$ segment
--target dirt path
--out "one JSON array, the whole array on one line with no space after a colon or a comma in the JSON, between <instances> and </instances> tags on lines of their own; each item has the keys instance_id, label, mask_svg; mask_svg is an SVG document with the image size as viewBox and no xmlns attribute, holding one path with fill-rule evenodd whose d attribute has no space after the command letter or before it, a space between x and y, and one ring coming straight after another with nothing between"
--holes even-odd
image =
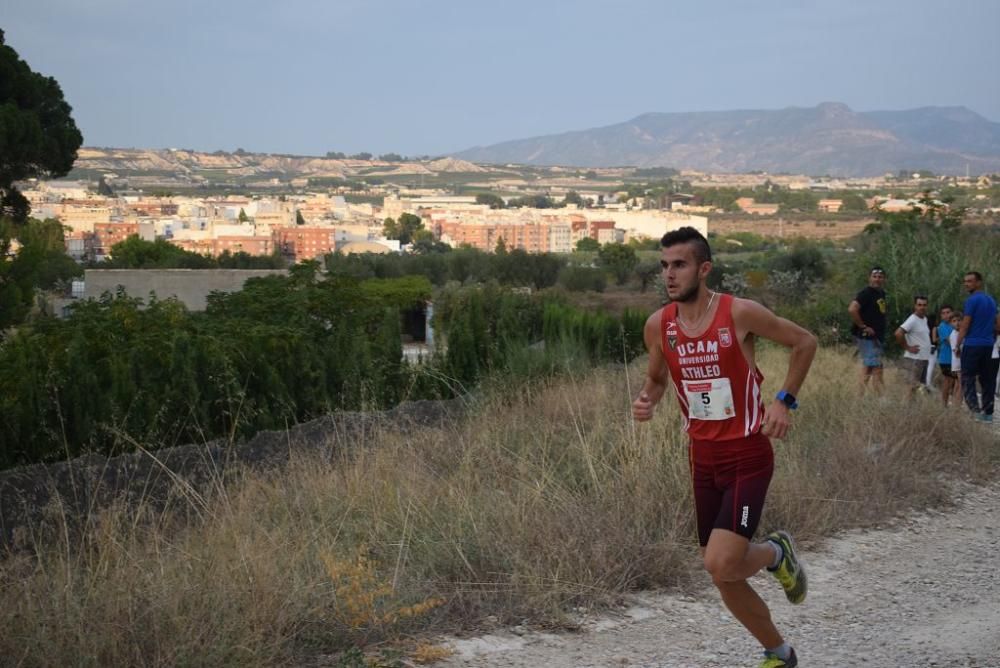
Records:
<instances>
[{"instance_id":1,"label":"dirt path","mask_svg":"<svg viewBox=\"0 0 1000 668\"><path fill-rule=\"evenodd\" d=\"M798 651L801 666L810 668L864 665L906 668L941 666L1000 668L1000 483L985 487L961 486L956 507L914 515L886 529L849 532L827 542L820 551L803 554L810 580L810 596L802 606L790 607L775 581L758 575L753 583L768 602L777 623ZM451 641L457 653L441 665L507 668L666 667L720 667L757 666L759 648L723 608L712 590L696 598L664 594L645 594L634 598L632 607L618 615L590 621L581 633L564 634L524 633L520 628L480 638Z\"/></svg>"}]
</instances>

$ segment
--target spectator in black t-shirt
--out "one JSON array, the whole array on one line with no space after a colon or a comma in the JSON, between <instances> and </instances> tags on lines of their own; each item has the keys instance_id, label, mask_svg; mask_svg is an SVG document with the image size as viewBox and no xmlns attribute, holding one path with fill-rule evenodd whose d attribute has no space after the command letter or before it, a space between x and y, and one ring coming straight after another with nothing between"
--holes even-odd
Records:
<instances>
[{"instance_id":1,"label":"spectator in black t-shirt","mask_svg":"<svg viewBox=\"0 0 1000 668\"><path fill-rule=\"evenodd\" d=\"M850 303L848 311L853 322L852 331L856 341L862 362L861 377L861 390L863 393L870 377L875 393L880 393L883 387L882 358L886 326L887 303L884 288L886 273L880 266L872 267L869 275L868 286L861 290Z\"/></svg>"}]
</instances>

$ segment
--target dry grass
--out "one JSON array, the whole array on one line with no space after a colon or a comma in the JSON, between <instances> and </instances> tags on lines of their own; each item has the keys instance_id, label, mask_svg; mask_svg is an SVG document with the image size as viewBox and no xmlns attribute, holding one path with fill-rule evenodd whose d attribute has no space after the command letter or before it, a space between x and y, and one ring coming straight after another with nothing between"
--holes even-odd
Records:
<instances>
[{"instance_id":1,"label":"dry grass","mask_svg":"<svg viewBox=\"0 0 1000 668\"><path fill-rule=\"evenodd\" d=\"M450 648L422 641L418 643L412 652L411 655L415 663L422 664L431 664L447 658L453 655L455 651Z\"/></svg>"},{"instance_id":2,"label":"dry grass","mask_svg":"<svg viewBox=\"0 0 1000 668\"><path fill-rule=\"evenodd\" d=\"M602 605L637 587L690 587L706 581L697 564L685 449L675 405L670 399L652 423L636 426L628 417L629 402L643 372L638 364L625 373L619 367L484 395L470 418L443 430L429 430L407 437L385 432L330 461L298 461L282 473L246 475L209 499L200 519L184 523L143 510L106 510L83 542L41 541L34 556L10 555L0 563L0 656L13 665L292 665L349 647L477 624L485 615L559 625L569 607ZM856 361L837 351L823 350L803 392L794 435L776 446L778 467L762 529L783 525L808 541L841 528L883 521L909 507L947 502L949 475L986 479L995 463L990 434L957 410L944 411L935 400L860 400L854 396ZM778 351L762 351L768 391L778 389L786 357Z\"/></svg>"}]
</instances>

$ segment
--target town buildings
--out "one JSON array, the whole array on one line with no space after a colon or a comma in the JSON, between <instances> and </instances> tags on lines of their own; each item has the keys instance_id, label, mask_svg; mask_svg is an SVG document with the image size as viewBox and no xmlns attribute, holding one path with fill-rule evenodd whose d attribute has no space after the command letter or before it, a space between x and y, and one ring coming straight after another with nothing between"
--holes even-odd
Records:
<instances>
[{"instance_id":1,"label":"town buildings","mask_svg":"<svg viewBox=\"0 0 1000 668\"><path fill-rule=\"evenodd\" d=\"M102 197L73 182L40 182L24 188L36 217L59 219L66 228L67 252L77 260L103 260L115 244L133 236L149 241L162 239L188 251L214 257L227 253L260 256L279 254L294 262L317 259L334 252L399 252L400 242L383 237L384 219L397 219L405 213L418 216L435 239L452 246L470 246L491 253L502 243L508 249L521 249L533 253L569 253L583 237L602 243L625 242L634 238L659 238L665 232L688 224L707 234L707 218L674 211L630 210L624 206L588 209L571 206L558 209L493 209L466 196L385 197L382 206L347 203L343 196L320 194L280 197L164 197L133 195Z\"/></svg>"}]
</instances>

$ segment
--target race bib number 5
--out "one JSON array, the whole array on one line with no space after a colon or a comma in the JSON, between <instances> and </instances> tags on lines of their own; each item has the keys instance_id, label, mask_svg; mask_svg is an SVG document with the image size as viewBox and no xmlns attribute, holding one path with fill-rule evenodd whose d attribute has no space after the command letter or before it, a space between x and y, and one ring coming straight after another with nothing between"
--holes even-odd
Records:
<instances>
[{"instance_id":1,"label":"race bib number 5","mask_svg":"<svg viewBox=\"0 0 1000 668\"><path fill-rule=\"evenodd\" d=\"M725 420L735 416L734 406L730 382L728 378L718 378L709 380L693 381L683 381L684 392L687 398L689 415L690 419L707 420Z\"/></svg>"}]
</instances>

